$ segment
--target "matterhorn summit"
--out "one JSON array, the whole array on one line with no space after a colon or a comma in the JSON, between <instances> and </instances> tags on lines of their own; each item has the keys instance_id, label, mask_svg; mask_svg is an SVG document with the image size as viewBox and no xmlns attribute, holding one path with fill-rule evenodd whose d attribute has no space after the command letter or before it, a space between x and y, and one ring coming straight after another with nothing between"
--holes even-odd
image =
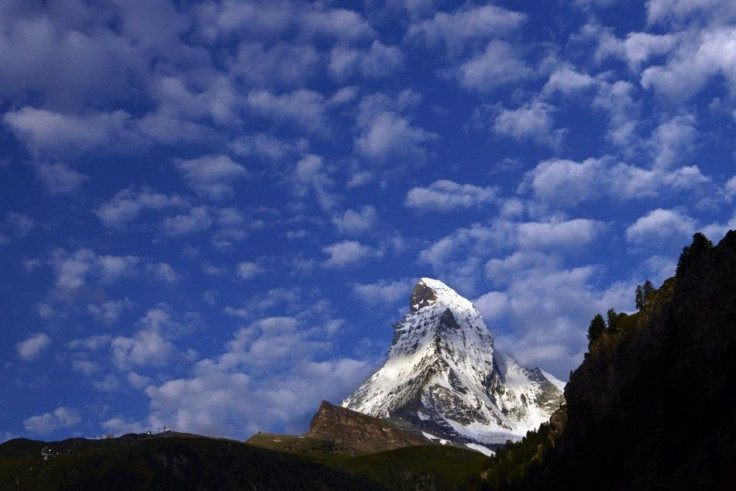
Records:
<instances>
[{"instance_id":1,"label":"matterhorn summit","mask_svg":"<svg viewBox=\"0 0 736 491\"><path fill-rule=\"evenodd\" d=\"M493 338L478 311L472 303L438 280L422 278L414 287L411 297L411 312L394 325L394 335L385 364L342 403L344 407L421 431L428 438L466 444L473 447L479 444L493 448L509 439L517 440L546 421L563 402L562 382L538 369L523 368L507 356L494 349Z\"/></svg>"}]
</instances>

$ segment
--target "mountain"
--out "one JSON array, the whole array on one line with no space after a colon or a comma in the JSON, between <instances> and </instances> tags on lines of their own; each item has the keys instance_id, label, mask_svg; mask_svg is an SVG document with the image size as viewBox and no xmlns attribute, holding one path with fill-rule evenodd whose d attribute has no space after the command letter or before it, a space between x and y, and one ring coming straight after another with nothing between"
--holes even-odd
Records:
<instances>
[{"instance_id":1,"label":"mountain","mask_svg":"<svg viewBox=\"0 0 736 491\"><path fill-rule=\"evenodd\" d=\"M573 373L565 389L566 407L554 415L550 424L497 454L485 470L486 485L492 489L534 490L538 489L597 490L668 489L736 490L736 341L736 232L730 231L716 247L703 234L696 234L691 245L682 251L675 276L667 280L644 301L637 313L611 316L604 332L592 338L583 362Z\"/></svg>"},{"instance_id":2,"label":"mountain","mask_svg":"<svg viewBox=\"0 0 736 491\"><path fill-rule=\"evenodd\" d=\"M494 348L493 338L477 309L470 302L440 281L423 277L413 288L410 303L410 313L394 326L393 340L385 364L342 403L344 407L421 431L429 438L465 444L482 451L478 444L493 448L509 440L516 440L549 419L550 415L563 404L562 383L539 369L526 369Z\"/></svg>"}]
</instances>

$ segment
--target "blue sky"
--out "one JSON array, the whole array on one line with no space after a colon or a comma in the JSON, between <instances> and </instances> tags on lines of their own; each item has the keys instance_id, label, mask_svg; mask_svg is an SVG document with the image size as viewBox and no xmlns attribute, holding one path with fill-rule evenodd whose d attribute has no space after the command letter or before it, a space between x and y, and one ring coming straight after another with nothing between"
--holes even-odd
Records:
<instances>
[{"instance_id":1,"label":"blue sky","mask_svg":"<svg viewBox=\"0 0 736 491\"><path fill-rule=\"evenodd\" d=\"M716 241L735 225L736 3L714 0L453 2L437 0L367 0L360 2L110 0L5 0L0 5L0 304L4 343L0 347L0 440L21 436L46 439L169 428L242 439L258 430L301 432L322 398L338 403L381 363L390 344L392 324L407 311L411 286L421 276L437 277L473 301L485 317L499 347L527 366L539 366L564 379L583 357L587 324L596 312L633 310L635 286L650 278L656 284L672 274L680 250L699 229Z\"/></svg>"}]
</instances>

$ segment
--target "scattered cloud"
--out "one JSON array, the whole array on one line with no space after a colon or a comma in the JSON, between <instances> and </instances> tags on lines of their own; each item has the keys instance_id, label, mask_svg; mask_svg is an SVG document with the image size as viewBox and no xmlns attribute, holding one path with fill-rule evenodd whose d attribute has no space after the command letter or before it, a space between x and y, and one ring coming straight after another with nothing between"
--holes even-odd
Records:
<instances>
[{"instance_id":1,"label":"scattered cloud","mask_svg":"<svg viewBox=\"0 0 736 491\"><path fill-rule=\"evenodd\" d=\"M78 192L81 187L89 178L89 177L75 170L63 163L48 164L39 162L36 166L36 174L38 178L49 193L57 195L74 194Z\"/></svg>"},{"instance_id":2,"label":"scattered cloud","mask_svg":"<svg viewBox=\"0 0 736 491\"><path fill-rule=\"evenodd\" d=\"M486 5L470 8L462 8L452 13L438 12L432 18L411 25L407 32L407 37L416 42L421 42L432 48L444 46L451 55L459 55L468 44L507 35L515 31L524 23L527 18L525 14L509 10L493 5Z\"/></svg>"},{"instance_id":3,"label":"scattered cloud","mask_svg":"<svg viewBox=\"0 0 736 491\"><path fill-rule=\"evenodd\" d=\"M82 420L78 410L72 407L64 406L59 406L53 411L30 417L24 420L23 423L25 430L37 435L48 435L60 429L72 427L80 423Z\"/></svg>"},{"instance_id":4,"label":"scattered cloud","mask_svg":"<svg viewBox=\"0 0 736 491\"><path fill-rule=\"evenodd\" d=\"M538 101L534 101L516 109L502 109L495 119L493 126L493 130L497 135L510 137L518 141L529 140L555 148L559 145L564 134L564 130L553 130L554 123L553 119L554 107L546 103Z\"/></svg>"},{"instance_id":5,"label":"scattered cloud","mask_svg":"<svg viewBox=\"0 0 736 491\"><path fill-rule=\"evenodd\" d=\"M377 214L374 206L363 206L360 210L348 209L342 214L333 216L332 221L340 233L348 235L360 235L369 231L375 227L377 223Z\"/></svg>"},{"instance_id":6,"label":"scattered cloud","mask_svg":"<svg viewBox=\"0 0 736 491\"><path fill-rule=\"evenodd\" d=\"M490 41L483 53L467 61L460 66L457 75L460 84L464 89L486 93L491 92L505 85L522 81L530 77L534 74L525 61L520 49L505 41Z\"/></svg>"},{"instance_id":7,"label":"scattered cloud","mask_svg":"<svg viewBox=\"0 0 736 491\"><path fill-rule=\"evenodd\" d=\"M393 112L386 111L367 117L362 117L359 123L362 132L356 141L356 148L359 154L373 160L383 161L399 157L407 157L424 158L426 152L424 145L437 139L437 135L417 126L412 126L409 120Z\"/></svg>"},{"instance_id":8,"label":"scattered cloud","mask_svg":"<svg viewBox=\"0 0 736 491\"><path fill-rule=\"evenodd\" d=\"M263 269L258 263L254 262L240 262L237 266L237 274L241 279L248 280L256 277L264 273Z\"/></svg>"},{"instance_id":9,"label":"scattered cloud","mask_svg":"<svg viewBox=\"0 0 736 491\"><path fill-rule=\"evenodd\" d=\"M686 243L695 230L696 224L692 218L676 210L670 210L658 208L637 219L634 223L627 227L625 234L628 242L638 247L650 249L673 243L677 244Z\"/></svg>"},{"instance_id":10,"label":"scattered cloud","mask_svg":"<svg viewBox=\"0 0 736 491\"><path fill-rule=\"evenodd\" d=\"M426 187L413 187L407 193L404 203L407 207L420 211L450 211L484 206L495 202L497 190L491 187L481 187L470 184L461 184L448 180L438 180Z\"/></svg>"},{"instance_id":11,"label":"scattered cloud","mask_svg":"<svg viewBox=\"0 0 736 491\"><path fill-rule=\"evenodd\" d=\"M331 268L340 268L354 265L376 255L376 252L370 247L353 240L346 240L323 247L323 252L329 256L324 265Z\"/></svg>"},{"instance_id":12,"label":"scattered cloud","mask_svg":"<svg viewBox=\"0 0 736 491\"><path fill-rule=\"evenodd\" d=\"M116 193L111 200L94 211L105 226L113 228L120 228L137 219L141 212L147 210L158 211L188 207L188 202L178 194L168 195L154 191L151 187L141 186L130 186Z\"/></svg>"},{"instance_id":13,"label":"scattered cloud","mask_svg":"<svg viewBox=\"0 0 736 491\"><path fill-rule=\"evenodd\" d=\"M234 192L233 183L238 180L249 176L248 171L225 155L212 155L193 159L176 162L176 167L182 174L187 184L199 194L214 200L219 200L233 196Z\"/></svg>"},{"instance_id":14,"label":"scattered cloud","mask_svg":"<svg viewBox=\"0 0 736 491\"><path fill-rule=\"evenodd\" d=\"M166 218L162 221L160 227L163 234L170 237L177 237L202 232L210 228L213 222L212 218L208 209L204 206L192 207L187 213L181 214Z\"/></svg>"},{"instance_id":15,"label":"scattered cloud","mask_svg":"<svg viewBox=\"0 0 736 491\"><path fill-rule=\"evenodd\" d=\"M96 321L106 325L110 325L115 324L123 313L128 310L132 309L134 303L127 297L121 300L111 300L98 304L91 304L87 306L87 311Z\"/></svg>"},{"instance_id":16,"label":"scattered cloud","mask_svg":"<svg viewBox=\"0 0 736 491\"><path fill-rule=\"evenodd\" d=\"M25 361L32 361L38 358L51 344L51 339L46 333L37 333L16 344L16 350L18 357Z\"/></svg>"},{"instance_id":17,"label":"scattered cloud","mask_svg":"<svg viewBox=\"0 0 736 491\"><path fill-rule=\"evenodd\" d=\"M364 284L354 283L352 286L354 296L367 305L374 307L376 306L384 308L394 306L398 303L408 301L408 297L412 286L412 282L409 278L395 281L389 280L380 280L376 282Z\"/></svg>"}]
</instances>

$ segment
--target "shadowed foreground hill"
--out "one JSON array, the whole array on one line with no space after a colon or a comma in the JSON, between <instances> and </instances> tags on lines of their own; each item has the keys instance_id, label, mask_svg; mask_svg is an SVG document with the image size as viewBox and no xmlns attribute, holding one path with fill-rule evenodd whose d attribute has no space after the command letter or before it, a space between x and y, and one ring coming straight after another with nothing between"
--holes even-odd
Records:
<instances>
[{"instance_id":1,"label":"shadowed foreground hill","mask_svg":"<svg viewBox=\"0 0 736 491\"><path fill-rule=\"evenodd\" d=\"M421 445L383 452L353 456L348 452L337 451L309 441L287 451L270 450L235 441L171 433L153 436L132 434L109 440L73 439L49 443L24 439L15 439L0 445L0 490L177 490L362 490L415 490L476 489L480 487L480 474L488 458L477 452L451 446ZM41 451L48 447L56 454L44 462Z\"/></svg>"},{"instance_id":2,"label":"shadowed foreground hill","mask_svg":"<svg viewBox=\"0 0 736 491\"><path fill-rule=\"evenodd\" d=\"M695 234L693 244L683 250L676 275L651 294L638 313L631 315L611 313L607 330L592 340L584 361L572 375L565 391L567 406L552 418L552 423L529 435L524 442L511 446L497 456L487 468L486 485L496 489L736 489L736 262L736 232L731 231L715 248L702 234Z\"/></svg>"},{"instance_id":3,"label":"shadowed foreground hill","mask_svg":"<svg viewBox=\"0 0 736 491\"><path fill-rule=\"evenodd\" d=\"M144 435L126 435L120 438L107 440L94 440L74 439L50 443L21 439L12 440L0 445L0 490L132 490L141 489L170 490L313 489L331 489L362 490L384 489L380 485L364 478L286 453L254 447L235 441L178 434L169 434L164 437L151 437ZM59 453L45 462L41 457L41 452L46 446Z\"/></svg>"}]
</instances>

